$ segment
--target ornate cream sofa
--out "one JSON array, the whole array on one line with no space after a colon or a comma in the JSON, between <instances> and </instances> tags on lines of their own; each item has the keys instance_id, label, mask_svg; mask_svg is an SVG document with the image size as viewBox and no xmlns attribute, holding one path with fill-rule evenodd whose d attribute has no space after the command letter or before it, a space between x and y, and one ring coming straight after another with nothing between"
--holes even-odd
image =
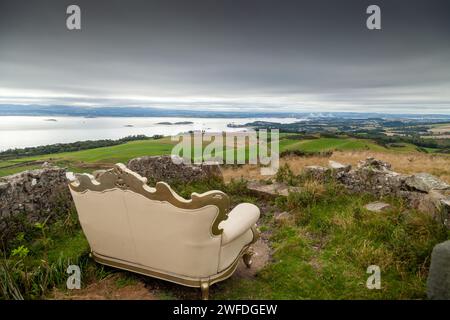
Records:
<instances>
[{"instance_id":1,"label":"ornate cream sofa","mask_svg":"<svg viewBox=\"0 0 450 320\"><path fill-rule=\"evenodd\" d=\"M248 203L241 203L228 213L230 201L227 195L220 191L211 191L201 194L193 193L189 201L177 195L165 182L158 182L154 188L147 186L147 179L126 168L124 164L117 164L114 168L103 173L96 178L88 174L68 175L70 182L69 187L77 210L80 223L91 247L91 254L96 261L102 264L174 282L182 285L201 288L203 298L207 298L210 285L230 277L234 272L241 257L246 265L250 268L252 255L251 244L255 242L258 236L255 224L260 214L258 207Z\"/></svg>"}]
</instances>

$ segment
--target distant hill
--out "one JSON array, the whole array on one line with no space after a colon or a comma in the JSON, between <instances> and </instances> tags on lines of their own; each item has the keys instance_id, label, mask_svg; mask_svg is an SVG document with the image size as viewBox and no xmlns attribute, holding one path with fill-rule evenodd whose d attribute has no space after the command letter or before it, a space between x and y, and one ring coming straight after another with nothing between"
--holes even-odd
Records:
<instances>
[{"instance_id":1,"label":"distant hill","mask_svg":"<svg viewBox=\"0 0 450 320\"><path fill-rule=\"evenodd\" d=\"M210 118L271 118L269 117L310 119L325 118L366 119L376 118L393 119L419 119L450 120L450 115L440 114L399 114L344 112L322 112L318 113L304 112L269 112L256 110L242 111L226 111L166 109L150 107L86 107L55 105L48 106L36 105L14 105L0 104L0 116L72 116L92 118L93 117L187 117Z\"/></svg>"}]
</instances>

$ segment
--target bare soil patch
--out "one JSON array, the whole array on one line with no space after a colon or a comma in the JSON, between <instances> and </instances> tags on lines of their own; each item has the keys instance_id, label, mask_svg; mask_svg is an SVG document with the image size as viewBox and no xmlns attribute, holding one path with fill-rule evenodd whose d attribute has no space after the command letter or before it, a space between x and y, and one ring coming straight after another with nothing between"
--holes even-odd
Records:
<instances>
[{"instance_id":1,"label":"bare soil patch","mask_svg":"<svg viewBox=\"0 0 450 320\"><path fill-rule=\"evenodd\" d=\"M55 299L72 300L154 300L158 299L154 293L142 282L138 280L134 283L122 287L117 284L120 274L114 274L96 282L90 284L85 288L78 290L69 290L65 291L55 290L53 298Z\"/></svg>"}]
</instances>

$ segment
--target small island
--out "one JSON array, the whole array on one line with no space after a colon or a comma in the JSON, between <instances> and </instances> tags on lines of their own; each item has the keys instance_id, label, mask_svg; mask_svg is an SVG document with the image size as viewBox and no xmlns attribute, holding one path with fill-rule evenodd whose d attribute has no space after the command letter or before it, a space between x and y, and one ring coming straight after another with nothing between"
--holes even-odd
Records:
<instances>
[{"instance_id":1,"label":"small island","mask_svg":"<svg viewBox=\"0 0 450 320\"><path fill-rule=\"evenodd\" d=\"M49 118L51 119L46 119L43 121L53 122L57 122L57 120L55 119Z\"/></svg>"},{"instance_id":2,"label":"small island","mask_svg":"<svg viewBox=\"0 0 450 320\"><path fill-rule=\"evenodd\" d=\"M189 125L194 123L190 121L182 121L180 122L176 122L173 124L178 125Z\"/></svg>"},{"instance_id":3,"label":"small island","mask_svg":"<svg viewBox=\"0 0 450 320\"><path fill-rule=\"evenodd\" d=\"M189 125L194 123L190 121L181 121L179 122L174 122L176 123L168 122L160 122L156 124L160 125Z\"/></svg>"},{"instance_id":4,"label":"small island","mask_svg":"<svg viewBox=\"0 0 450 320\"><path fill-rule=\"evenodd\" d=\"M253 122L243 124L239 124L231 123L227 124L227 127L230 128L241 128L252 127L277 126L282 124L276 122L260 121L255 121Z\"/></svg>"}]
</instances>

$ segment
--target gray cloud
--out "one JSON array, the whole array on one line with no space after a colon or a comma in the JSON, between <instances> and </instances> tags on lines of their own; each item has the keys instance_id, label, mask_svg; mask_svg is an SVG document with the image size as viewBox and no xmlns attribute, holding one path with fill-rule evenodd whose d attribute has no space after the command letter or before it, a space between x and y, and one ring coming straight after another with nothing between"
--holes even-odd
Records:
<instances>
[{"instance_id":1,"label":"gray cloud","mask_svg":"<svg viewBox=\"0 0 450 320\"><path fill-rule=\"evenodd\" d=\"M425 113L450 113L450 3L446 1L372 1L356 0L330 1L204 0L116 1L75 1L82 8L82 31L65 30L65 8L74 1L0 1L0 104L57 104L95 106L146 106L157 107L240 110L245 109L299 111L371 111ZM382 8L382 31L368 31L365 26L365 8L374 2Z\"/></svg>"}]
</instances>

